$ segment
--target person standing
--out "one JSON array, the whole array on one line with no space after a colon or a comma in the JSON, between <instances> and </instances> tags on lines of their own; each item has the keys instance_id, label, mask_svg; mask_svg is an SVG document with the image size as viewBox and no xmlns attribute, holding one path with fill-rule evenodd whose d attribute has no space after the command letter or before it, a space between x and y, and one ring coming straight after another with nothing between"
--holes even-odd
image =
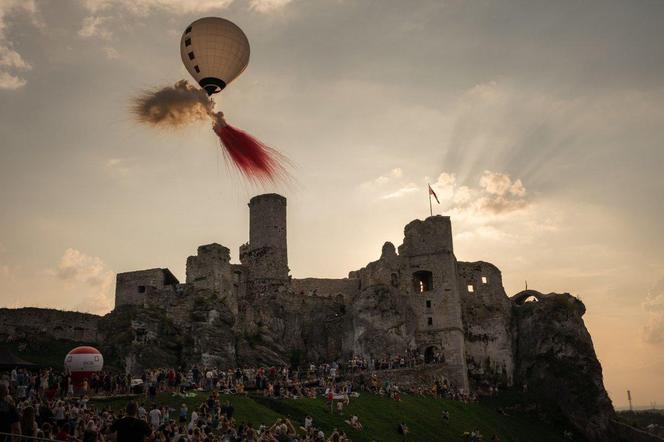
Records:
<instances>
[{"instance_id":1,"label":"person standing","mask_svg":"<svg viewBox=\"0 0 664 442\"><path fill-rule=\"evenodd\" d=\"M179 414L179 422L181 423L185 423L187 422L188 412L188 408L186 404L184 403L182 403Z\"/></svg>"},{"instance_id":2,"label":"person standing","mask_svg":"<svg viewBox=\"0 0 664 442\"><path fill-rule=\"evenodd\" d=\"M4 383L0 383L0 433L16 434L20 434L19 416L15 407L7 398L8 392L8 388ZM0 441L11 440L13 439L8 436L0 436Z\"/></svg>"},{"instance_id":3,"label":"person standing","mask_svg":"<svg viewBox=\"0 0 664 442\"><path fill-rule=\"evenodd\" d=\"M35 417L35 409L31 406L27 406L23 411L20 423L21 430L21 434L25 436L36 437L37 433L38 426Z\"/></svg>"},{"instance_id":4,"label":"person standing","mask_svg":"<svg viewBox=\"0 0 664 442\"><path fill-rule=\"evenodd\" d=\"M162 418L162 413L155 403L149 413L150 424L151 423L153 430L154 430L158 429L161 424Z\"/></svg>"},{"instance_id":5,"label":"person standing","mask_svg":"<svg viewBox=\"0 0 664 442\"><path fill-rule=\"evenodd\" d=\"M126 410L127 416L124 417L114 422L111 426L109 432L112 434L116 434L116 440L126 442L143 442L145 438L152 435L152 431L149 425L144 421L137 418L138 409L136 403L132 401L127 404Z\"/></svg>"}]
</instances>

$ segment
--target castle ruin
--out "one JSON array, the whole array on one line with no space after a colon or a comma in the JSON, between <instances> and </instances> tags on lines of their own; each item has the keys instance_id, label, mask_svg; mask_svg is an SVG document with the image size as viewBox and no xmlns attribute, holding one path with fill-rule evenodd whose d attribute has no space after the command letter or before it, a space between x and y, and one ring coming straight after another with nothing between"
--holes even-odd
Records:
<instances>
[{"instance_id":1,"label":"castle ruin","mask_svg":"<svg viewBox=\"0 0 664 442\"><path fill-rule=\"evenodd\" d=\"M338 310L330 322L338 324L318 324L319 328L332 328L317 355L329 360L357 355L372 359L403 353L407 350L420 352L426 362L442 361L446 375L459 387L468 390L470 375L492 376L506 384L511 384L513 375L512 339L510 333L510 301L503 289L500 270L487 262L459 262L454 255L450 217L432 216L423 221L416 220L405 226L403 243L396 250L392 243L385 243L379 259L341 279L291 278L288 267L286 198L275 193L254 196L249 202L250 216L249 242L239 247L240 264L231 264L229 249L218 244L199 246L196 256L187 258L186 283L180 283L168 269L153 269L117 274L115 308L126 304L170 306L174 310L191 294L206 293L219 296L237 319L233 327L235 333L255 332L261 325L254 307L266 298L288 296L289 305L302 303L301 314L314 310Z\"/></svg>"},{"instance_id":2,"label":"castle ruin","mask_svg":"<svg viewBox=\"0 0 664 442\"><path fill-rule=\"evenodd\" d=\"M380 378L407 387L423 387L444 376L463 391L486 391L488 386L524 388L539 401L554 405L589 441L607 440L612 431L613 408L603 384L602 370L583 320L585 305L575 296L526 290L509 298L503 289L500 270L489 262L459 262L454 254L450 217L436 216L406 224L403 242L397 249L391 242L384 243L378 259L340 279L290 278L288 265L286 199L274 193L253 197L249 203L250 217L249 242L239 247L240 264L231 264L230 249L215 243L198 247L197 254L186 259L186 281L182 284L168 269L156 268L117 274L115 309L104 316L37 308L0 309L0 341L13 346L22 356L47 354L55 350L83 344L98 345L109 368L139 374L147 367L198 367L300 366L308 362L344 361L353 356L363 357L370 362L411 352L421 359L417 367L380 371Z\"/></svg>"}]
</instances>

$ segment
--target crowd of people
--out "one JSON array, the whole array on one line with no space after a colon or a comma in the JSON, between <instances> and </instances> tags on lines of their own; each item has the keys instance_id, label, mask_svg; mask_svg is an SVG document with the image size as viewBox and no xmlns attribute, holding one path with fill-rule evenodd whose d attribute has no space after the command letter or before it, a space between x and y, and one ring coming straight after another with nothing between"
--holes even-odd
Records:
<instances>
[{"instance_id":1,"label":"crowd of people","mask_svg":"<svg viewBox=\"0 0 664 442\"><path fill-rule=\"evenodd\" d=\"M399 402L402 393L430 395L462 400L472 400L443 377L429 385L416 388L405 388L382 377L373 367L391 369L408 367L419 355L410 354L406 357L385 358L377 362L355 357L343 363L310 364L300 369L285 367L250 367L225 370L192 368L184 370L171 368L146 370L140 377L106 372L93 373L80 384L74 385L69 374L51 369L32 371L19 368L0 375L0 440L29 440L36 439L89 442L111 440L125 441L144 440L177 442L228 441L301 441L305 442L348 441L348 436L343 431L335 429L327 434L315 425L311 416L296 424L287 419L279 419L271 425L262 425L256 428L249 422L237 422L230 395L245 395L250 391L254 394L286 399L323 397L329 402L330 412L341 415L348 426L355 431L363 431L364 427L359 416L344 413L352 397L357 397L362 392L370 392ZM185 402L175 409L158 402L159 394L165 392L185 398L194 390L207 396L206 400L194 409L189 409ZM96 406L88 399L133 394L124 410ZM408 432L406 423L400 423L397 430L405 440Z\"/></svg>"},{"instance_id":2,"label":"crowd of people","mask_svg":"<svg viewBox=\"0 0 664 442\"><path fill-rule=\"evenodd\" d=\"M109 406L96 408L86 396L81 397L49 398L45 391L28 389L28 397L20 401L15 399L18 385L8 387L7 382L0 382L0 441L18 441L41 440L94 442L112 441L199 442L231 442L238 441L261 442L330 442L349 442L345 433L336 429L326 435L323 431L315 426L312 417L307 417L298 431L290 419L278 419L271 425L262 425L256 428L249 422L238 422L234 416L234 408L230 400L223 401L215 390L198 406L190 410L185 403L175 409L165 405L159 406L156 401L148 406L146 401L138 402L130 399L124 410L114 410ZM353 415L353 428L358 428L359 420Z\"/></svg>"}]
</instances>

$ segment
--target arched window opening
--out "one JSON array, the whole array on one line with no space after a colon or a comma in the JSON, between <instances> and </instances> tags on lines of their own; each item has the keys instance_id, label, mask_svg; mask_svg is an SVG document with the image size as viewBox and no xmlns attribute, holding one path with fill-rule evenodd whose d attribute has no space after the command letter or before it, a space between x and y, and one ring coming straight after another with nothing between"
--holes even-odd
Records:
<instances>
[{"instance_id":1,"label":"arched window opening","mask_svg":"<svg viewBox=\"0 0 664 442\"><path fill-rule=\"evenodd\" d=\"M418 271L413 273L413 279L414 289L416 293L422 293L430 291L433 289L433 279L431 271Z\"/></svg>"}]
</instances>

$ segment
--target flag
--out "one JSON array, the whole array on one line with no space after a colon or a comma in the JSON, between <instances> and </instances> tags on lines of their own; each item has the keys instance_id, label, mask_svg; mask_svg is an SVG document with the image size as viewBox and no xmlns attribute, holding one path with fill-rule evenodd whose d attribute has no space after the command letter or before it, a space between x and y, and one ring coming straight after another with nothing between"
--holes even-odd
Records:
<instances>
[{"instance_id":1,"label":"flag","mask_svg":"<svg viewBox=\"0 0 664 442\"><path fill-rule=\"evenodd\" d=\"M438 204L440 204L440 202L436 194L429 184L428 186L429 194L430 195L432 195L434 197Z\"/></svg>"}]
</instances>

